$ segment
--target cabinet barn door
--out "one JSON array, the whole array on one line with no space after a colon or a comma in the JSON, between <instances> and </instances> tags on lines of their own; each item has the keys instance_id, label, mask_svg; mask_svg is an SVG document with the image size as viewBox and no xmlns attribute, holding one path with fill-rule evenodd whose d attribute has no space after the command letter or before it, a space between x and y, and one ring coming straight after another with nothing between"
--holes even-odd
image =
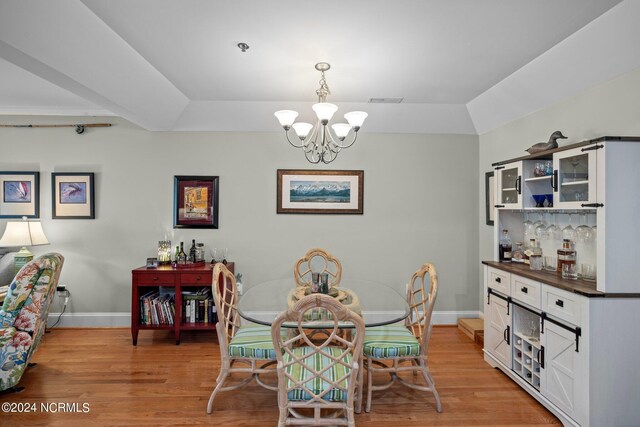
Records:
<instances>
[{"instance_id":1,"label":"cabinet barn door","mask_svg":"<svg viewBox=\"0 0 640 427\"><path fill-rule=\"evenodd\" d=\"M541 384L541 390L543 395L569 416L575 419L576 411L577 380L576 375L579 370L579 359L581 354L575 351L576 347L575 334L550 322L545 322L544 339L544 363L543 378Z\"/></svg>"},{"instance_id":2,"label":"cabinet barn door","mask_svg":"<svg viewBox=\"0 0 640 427\"><path fill-rule=\"evenodd\" d=\"M489 315L489 330L486 336L487 340L486 347L491 354L509 368L511 368L511 347L505 339L505 330L511 327L511 315L507 314L508 302L494 295L490 298Z\"/></svg>"}]
</instances>

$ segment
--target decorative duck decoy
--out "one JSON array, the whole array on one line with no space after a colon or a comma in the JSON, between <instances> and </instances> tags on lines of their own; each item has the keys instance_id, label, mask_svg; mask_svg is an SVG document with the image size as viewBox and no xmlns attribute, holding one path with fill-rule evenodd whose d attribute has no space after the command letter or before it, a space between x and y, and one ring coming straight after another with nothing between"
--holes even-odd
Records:
<instances>
[{"instance_id":1,"label":"decorative duck decoy","mask_svg":"<svg viewBox=\"0 0 640 427\"><path fill-rule=\"evenodd\" d=\"M525 151L529 152L530 154L534 154L539 152L548 150L553 149L558 147L557 139L567 139L567 137L563 135L561 131L554 131L549 138L548 142L543 142L537 143L532 146Z\"/></svg>"}]
</instances>

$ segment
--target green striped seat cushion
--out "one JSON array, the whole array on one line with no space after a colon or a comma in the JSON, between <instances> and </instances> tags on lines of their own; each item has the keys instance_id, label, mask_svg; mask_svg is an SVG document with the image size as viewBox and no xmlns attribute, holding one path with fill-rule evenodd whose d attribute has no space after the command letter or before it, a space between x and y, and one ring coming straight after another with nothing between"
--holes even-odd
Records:
<instances>
[{"instance_id":1,"label":"green striped seat cushion","mask_svg":"<svg viewBox=\"0 0 640 427\"><path fill-rule=\"evenodd\" d=\"M271 328L267 326L255 325L250 326L243 326L238 329L235 335L230 342L229 347L229 355L232 357L242 357L269 360L275 360L276 356L272 341L271 332Z\"/></svg>"},{"instance_id":2,"label":"green striped seat cushion","mask_svg":"<svg viewBox=\"0 0 640 427\"><path fill-rule=\"evenodd\" d=\"M321 398L326 401L346 401L348 396L347 390L348 382L345 377L349 374L350 368L339 363L335 364L320 376L314 377L314 374L299 363L288 365L293 360L290 354L285 351L283 358L286 368L286 373L297 380L295 381L288 377L287 378L288 400L297 401L311 400L312 396L303 388L290 388L295 387L297 381L302 382L304 386L314 394L319 395L325 390L330 388L332 389ZM313 367L316 371L320 371L325 368L331 365L332 361L328 356L321 353L312 354L315 348L306 347L298 347L293 350L294 354L305 364ZM338 347L326 347L322 351L329 354L334 357L339 357L345 350ZM345 378L337 384L343 388L335 388L321 377L334 381ZM351 365L351 355L347 354L342 359L346 364Z\"/></svg>"},{"instance_id":3,"label":"green striped seat cushion","mask_svg":"<svg viewBox=\"0 0 640 427\"><path fill-rule=\"evenodd\" d=\"M420 347L418 339L403 325L386 325L386 326L366 328L365 332L364 347L363 351L365 356L376 358L390 358L412 356L419 356Z\"/></svg>"}]
</instances>

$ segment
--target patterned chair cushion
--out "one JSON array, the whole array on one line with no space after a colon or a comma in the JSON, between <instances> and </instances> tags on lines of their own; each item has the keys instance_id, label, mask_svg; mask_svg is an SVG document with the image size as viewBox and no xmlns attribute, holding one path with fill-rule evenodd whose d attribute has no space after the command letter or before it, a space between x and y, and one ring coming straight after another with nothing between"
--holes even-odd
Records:
<instances>
[{"instance_id":1,"label":"patterned chair cushion","mask_svg":"<svg viewBox=\"0 0 640 427\"><path fill-rule=\"evenodd\" d=\"M379 327L366 328L363 351L365 356L381 359L389 358L415 356L419 356L420 348L418 339L403 325L388 325Z\"/></svg>"},{"instance_id":2,"label":"patterned chair cushion","mask_svg":"<svg viewBox=\"0 0 640 427\"><path fill-rule=\"evenodd\" d=\"M20 270L10 285L9 289L0 312L0 327L9 327L14 326L14 322L20 311L30 297L32 290L40 276L40 267L34 262L30 262L23 266Z\"/></svg>"},{"instance_id":3,"label":"patterned chair cushion","mask_svg":"<svg viewBox=\"0 0 640 427\"><path fill-rule=\"evenodd\" d=\"M0 390L4 390L16 384L22 375L23 372L26 367L32 342L31 336L26 332L18 331L12 327L0 329L0 349L1 354L0 375Z\"/></svg>"},{"instance_id":4,"label":"patterned chair cushion","mask_svg":"<svg viewBox=\"0 0 640 427\"><path fill-rule=\"evenodd\" d=\"M348 380L344 377L349 374L351 368L339 363L335 364L325 372L322 373L322 377L334 381L344 378L338 385L344 389L332 387L330 383L322 379L320 376L314 377L313 373L301 365L301 363L296 363L286 366L294 360L289 353L285 352L283 358L286 367L287 379L287 389L294 387L297 381L309 380L303 382L304 386L314 394L318 395L330 387L332 389L322 397L323 400L336 402L339 401L346 401L348 396L347 390ZM314 350L312 347L299 347L294 349L294 353L296 357L301 359L302 363L313 367L316 371L320 371L330 366L332 361L327 355L319 353L312 354ZM311 400L312 396L303 388L294 388L288 392L288 399L292 401L300 401ZM323 351L336 358L340 357L345 350L338 347L326 347ZM347 353L342 359L347 365L351 365L351 356ZM296 381L292 380L289 376L293 377Z\"/></svg>"},{"instance_id":5,"label":"patterned chair cushion","mask_svg":"<svg viewBox=\"0 0 640 427\"><path fill-rule=\"evenodd\" d=\"M255 325L257 326L244 326L237 330L235 335L231 340L229 344L229 355L232 357L243 357L268 360L275 360L276 356L271 335L271 328L267 326Z\"/></svg>"}]
</instances>

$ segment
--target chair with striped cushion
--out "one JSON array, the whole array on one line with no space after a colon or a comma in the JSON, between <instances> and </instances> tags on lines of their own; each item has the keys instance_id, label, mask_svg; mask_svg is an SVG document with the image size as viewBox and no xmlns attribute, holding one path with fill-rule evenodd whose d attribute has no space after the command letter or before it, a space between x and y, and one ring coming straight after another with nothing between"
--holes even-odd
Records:
<instances>
[{"instance_id":1,"label":"chair with striped cushion","mask_svg":"<svg viewBox=\"0 0 640 427\"><path fill-rule=\"evenodd\" d=\"M428 366L428 347L432 328L431 317L437 293L437 275L434 265L426 263L414 273L407 287L407 299L410 311L404 325L394 325L366 328L363 350L364 356L364 365L367 371L368 376L367 398L365 411L370 412L372 399L372 392L389 388L396 380L412 388L433 393L436 403L437 412L442 412L441 402ZM413 372L414 378L417 373L421 373L426 385L408 381L398 375L400 372ZM385 372L391 374L391 379L387 383L379 385L373 385L373 375L378 372ZM428 274L430 281L429 291L425 291L425 278Z\"/></svg>"},{"instance_id":2,"label":"chair with striped cushion","mask_svg":"<svg viewBox=\"0 0 640 427\"><path fill-rule=\"evenodd\" d=\"M208 402L207 413L211 414L215 397L220 391L235 390L245 385L254 379L262 386L271 390L277 390L277 386L264 383L258 375L275 371L269 365L275 364L276 356L273 346L270 327L261 325L241 326L240 319L236 309L238 298L236 279L233 274L221 262L214 266L212 287L218 319L216 327L221 356L221 368L213 391ZM223 386L231 373L250 373L249 377L236 384ZM250 366L233 366L237 363L242 363Z\"/></svg>"},{"instance_id":3,"label":"chair with striped cushion","mask_svg":"<svg viewBox=\"0 0 640 427\"><path fill-rule=\"evenodd\" d=\"M290 425L342 425L355 426L354 415L354 405L359 369L359 361L364 333L364 324L361 317L330 296L319 294L313 294L303 298L285 312L280 314L272 325L273 346L276 350L278 379L279 426ZM322 308L331 314L332 321L322 322L322 327L327 333L326 338L320 342L310 338L310 323L306 322L305 315L316 308ZM345 337L340 333L340 329L345 327L353 328L354 332Z\"/></svg>"},{"instance_id":4,"label":"chair with striped cushion","mask_svg":"<svg viewBox=\"0 0 640 427\"><path fill-rule=\"evenodd\" d=\"M338 286L341 280L342 268L340 261L328 252L320 248L312 248L305 255L296 262L294 273L295 282L299 286L311 286L312 278L312 273L327 273L329 276L329 288Z\"/></svg>"}]
</instances>

